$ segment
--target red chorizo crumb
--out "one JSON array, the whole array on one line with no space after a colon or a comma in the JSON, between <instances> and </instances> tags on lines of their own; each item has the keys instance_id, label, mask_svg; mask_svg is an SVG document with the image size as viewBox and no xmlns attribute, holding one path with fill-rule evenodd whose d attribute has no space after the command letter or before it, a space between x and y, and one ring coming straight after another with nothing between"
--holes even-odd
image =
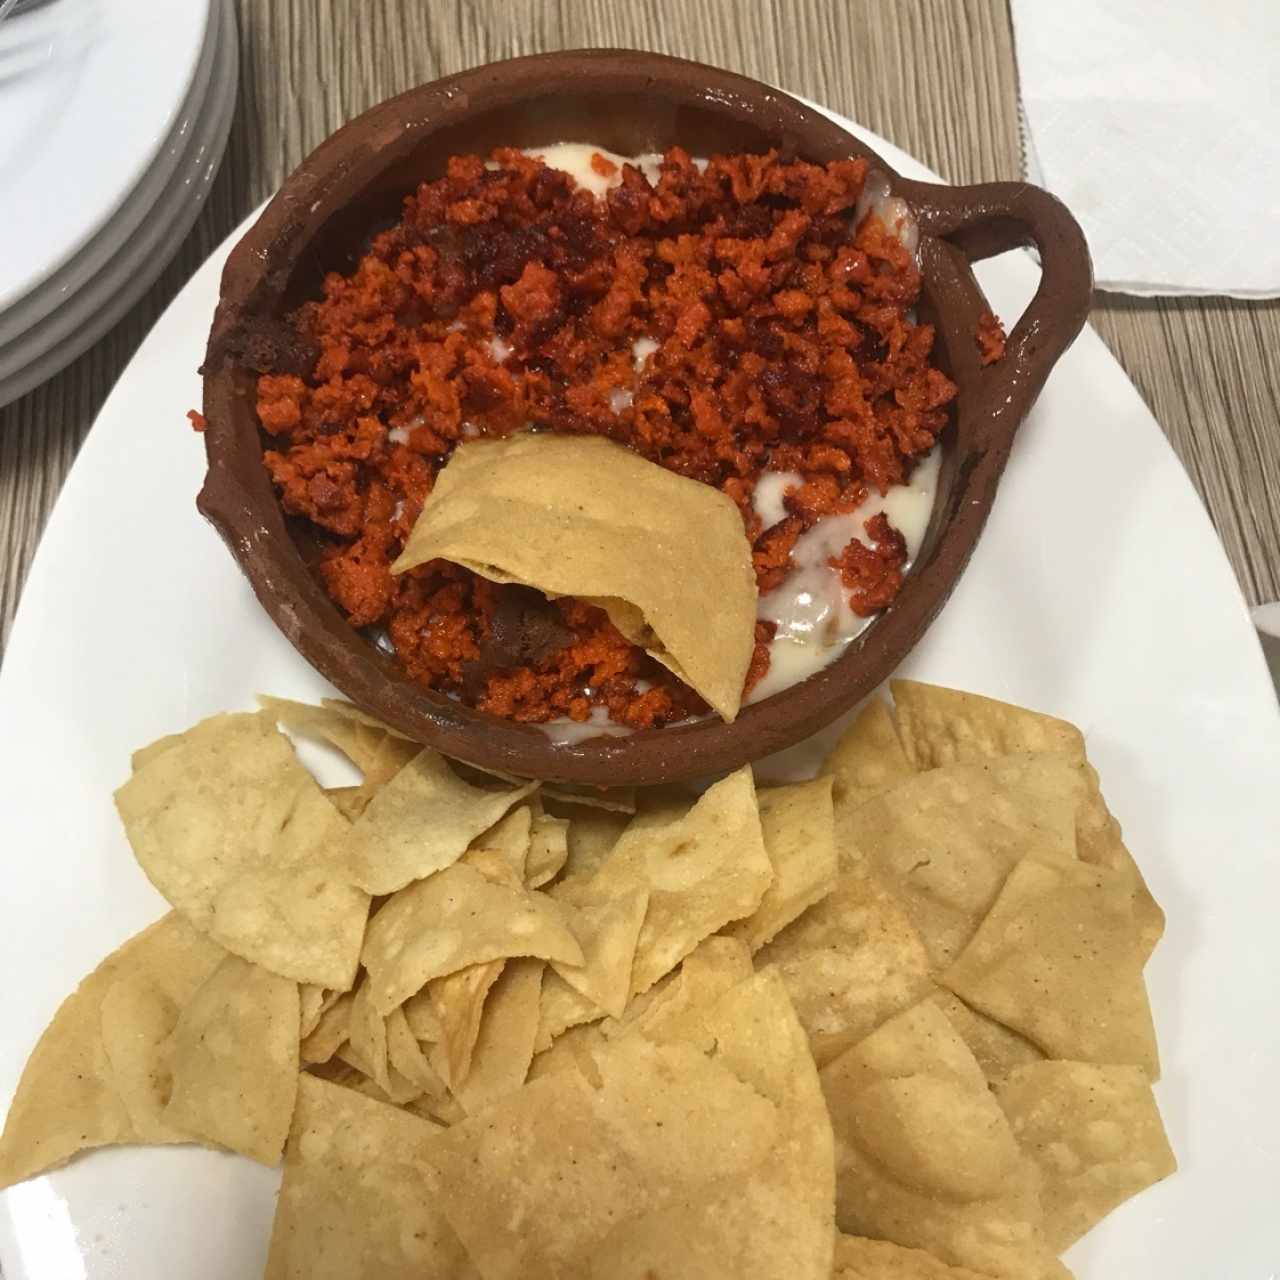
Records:
<instances>
[{"instance_id":1,"label":"red chorizo crumb","mask_svg":"<svg viewBox=\"0 0 1280 1280\"><path fill-rule=\"evenodd\" d=\"M764 594L780 586L786 577L790 567L792 550L806 525L802 517L793 515L785 518L763 534L756 540L753 552L753 562L759 593Z\"/></svg>"},{"instance_id":2,"label":"red chorizo crumb","mask_svg":"<svg viewBox=\"0 0 1280 1280\"><path fill-rule=\"evenodd\" d=\"M996 315L989 311L980 316L974 336L980 352L980 363L985 366L996 362L1002 358L1005 352L1007 339L1003 325Z\"/></svg>"},{"instance_id":3,"label":"red chorizo crumb","mask_svg":"<svg viewBox=\"0 0 1280 1280\"><path fill-rule=\"evenodd\" d=\"M776 633L777 624L769 621L758 621L755 628L754 647L744 684L744 696L750 693L768 672L770 664L770 645Z\"/></svg>"},{"instance_id":4,"label":"red chorizo crumb","mask_svg":"<svg viewBox=\"0 0 1280 1280\"><path fill-rule=\"evenodd\" d=\"M851 540L839 557L829 562L840 571L842 580L850 590L850 608L860 616L867 617L886 607L892 602L901 586L907 555L906 543L902 534L892 526L884 514L880 513L866 521L865 528L874 545L868 546L856 538Z\"/></svg>"},{"instance_id":5,"label":"red chorizo crumb","mask_svg":"<svg viewBox=\"0 0 1280 1280\"><path fill-rule=\"evenodd\" d=\"M423 184L404 201L402 221L377 235L352 273L328 275L320 299L304 304L290 321L301 339L320 353L309 376L277 371L257 380L257 414L270 442L263 457L285 511L310 521L327 544L318 568L325 588L355 626L383 628L412 679L516 721L585 720L599 706L619 723L643 729L706 711L697 696L615 630L601 611L569 599L553 605L571 641L526 665L492 670L481 660L494 618L492 585L455 566L437 561L396 577L389 570L455 444L478 435L505 435L528 424L555 431L606 435L658 464L722 490L741 510L762 593L785 581L796 540L821 517L854 509L869 493L903 481L943 428L956 387L932 364L933 330L910 319L921 281L913 255L873 216L849 227L867 170L859 159L818 166L769 154L713 157L703 172L681 148L670 149L654 185L636 167L593 156L594 171L620 181L598 200L564 175L513 149L450 159L445 178ZM835 562L860 614L886 607L900 588L906 549L882 515L867 524L873 547L853 541ZM785 498L787 518L763 532L751 500L765 470L794 470L803 478ZM767 674L772 627L759 624L746 688ZM1004 339L994 317L984 317L978 339L985 355ZM637 370L631 346L643 337L657 346Z\"/></svg>"},{"instance_id":6,"label":"red chorizo crumb","mask_svg":"<svg viewBox=\"0 0 1280 1280\"><path fill-rule=\"evenodd\" d=\"M203 433L207 427L207 421L202 413L194 409L189 411L186 416L192 429L198 433Z\"/></svg>"}]
</instances>

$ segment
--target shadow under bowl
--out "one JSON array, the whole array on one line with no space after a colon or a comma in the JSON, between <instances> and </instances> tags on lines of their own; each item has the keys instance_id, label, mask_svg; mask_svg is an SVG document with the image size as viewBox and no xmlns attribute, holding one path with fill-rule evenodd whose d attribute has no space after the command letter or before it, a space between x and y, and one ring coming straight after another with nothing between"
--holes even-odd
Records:
<instances>
[{"instance_id":1,"label":"shadow under bowl","mask_svg":"<svg viewBox=\"0 0 1280 1280\"><path fill-rule=\"evenodd\" d=\"M480 67L415 89L377 106L342 128L304 161L229 255L203 369L208 473L197 505L218 529L269 615L302 655L353 702L414 739L474 765L527 777L597 786L657 784L729 770L789 746L818 731L873 690L912 649L954 588L988 516L1015 434L1053 365L1084 324L1093 283L1085 239L1068 211L1051 195L1021 182L950 187L901 179L876 153L825 117L768 85L693 62L633 51L588 50L527 57ZM918 317L936 327L935 362L958 384L932 517L924 542L896 600L831 665L796 685L745 708L731 725L714 718L621 736L558 744L541 730L473 710L421 686L341 615L311 567L314 552L301 523L284 517L264 464L254 396L258 372L288 367L287 314L318 295L325 272L353 270L372 232L397 220L405 194L442 174L448 157L503 146L531 147L566 141L587 142L628 156L680 145L693 154L778 151L817 163L862 155L906 201L918 225L923 282ZM1038 292L1011 333L1003 359L983 367L975 334L988 305L973 276L970 263L1022 245L1035 245L1043 268Z\"/></svg>"}]
</instances>

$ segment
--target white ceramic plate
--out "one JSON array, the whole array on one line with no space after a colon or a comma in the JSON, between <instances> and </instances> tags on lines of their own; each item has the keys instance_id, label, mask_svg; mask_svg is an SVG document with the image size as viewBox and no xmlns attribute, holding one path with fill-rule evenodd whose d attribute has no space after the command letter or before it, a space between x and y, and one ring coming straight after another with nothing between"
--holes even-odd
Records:
<instances>
[{"instance_id":1,"label":"white ceramic plate","mask_svg":"<svg viewBox=\"0 0 1280 1280\"><path fill-rule=\"evenodd\" d=\"M0 347L0 405L6 404L56 374L107 332L142 297L177 252L210 193L225 146L234 113L238 76L238 58L235 15L231 0L213 0L214 21L209 40L209 71L202 100L184 117L181 142L171 174L131 232L101 253L97 238L67 265L78 265L87 253L98 259L97 268L83 285L11 342Z\"/></svg>"},{"instance_id":2,"label":"white ceramic plate","mask_svg":"<svg viewBox=\"0 0 1280 1280\"><path fill-rule=\"evenodd\" d=\"M190 88L155 159L117 209L81 249L27 293L0 309L0 350L66 300L96 274L156 204L189 148L198 119L212 97L210 86L218 44L220 22L209 22Z\"/></svg>"},{"instance_id":3,"label":"white ceramic plate","mask_svg":"<svg viewBox=\"0 0 1280 1280\"><path fill-rule=\"evenodd\" d=\"M7 244L22 250L0 254L0 308L16 300L58 269L106 223L155 160L191 87L211 11L207 0L61 0L57 3L6 22L0 32L0 222ZM5 76L5 60L19 61L33 47L46 53L42 64L21 75Z\"/></svg>"},{"instance_id":4,"label":"white ceramic plate","mask_svg":"<svg viewBox=\"0 0 1280 1280\"><path fill-rule=\"evenodd\" d=\"M1064 358L1022 431L988 529L958 590L905 671L1066 715L1084 728L1111 802L1170 922L1148 972L1166 1069L1158 1094L1183 1171L1118 1210L1068 1258L1082 1280L1272 1280L1280 1260L1280 1099L1280 1024L1273 997L1280 956L1273 905L1280 887L1275 851L1280 715L1241 596L1199 501L1141 400L1095 334L1087 330ZM229 556L192 507L204 470L201 443L184 430L182 413L200 400L197 376L226 249L207 262L160 322L110 396L67 483L33 567L0 680L0 838L9 875L1 908L0 972L6 973L0 1097L11 1093L30 1048L60 1002L102 957L165 909L133 861L112 809L111 792L127 775L130 749L219 710L250 707L256 690L312 699L328 690L268 621ZM277 1176L238 1158L190 1148L102 1150L0 1195L0 1255L6 1280L245 1280L262 1272ZM1035 267L1019 253L979 270L998 311L1014 316L1034 288ZM909 176L929 176L907 157L870 135L867 140Z\"/></svg>"}]
</instances>

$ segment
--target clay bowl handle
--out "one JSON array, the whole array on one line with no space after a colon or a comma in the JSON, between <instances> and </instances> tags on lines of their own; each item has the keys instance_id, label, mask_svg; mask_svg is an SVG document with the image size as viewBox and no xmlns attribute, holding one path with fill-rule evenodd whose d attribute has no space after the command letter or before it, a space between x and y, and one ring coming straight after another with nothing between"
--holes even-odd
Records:
<instances>
[{"instance_id":1,"label":"clay bowl handle","mask_svg":"<svg viewBox=\"0 0 1280 1280\"><path fill-rule=\"evenodd\" d=\"M948 301L935 318L953 365L953 375L969 393L974 420L983 421L983 444L1002 453L1010 447L1015 430L1042 387L1052 367L1084 325L1092 298L1092 269L1084 234L1066 207L1047 191L1022 182L992 183L953 188L903 180L896 188L911 203L921 234L922 266ZM971 263L1028 245L1038 250L1042 273L1036 293L1010 333L1003 359L983 367L975 335L981 314L976 300L982 298L972 274Z\"/></svg>"}]
</instances>

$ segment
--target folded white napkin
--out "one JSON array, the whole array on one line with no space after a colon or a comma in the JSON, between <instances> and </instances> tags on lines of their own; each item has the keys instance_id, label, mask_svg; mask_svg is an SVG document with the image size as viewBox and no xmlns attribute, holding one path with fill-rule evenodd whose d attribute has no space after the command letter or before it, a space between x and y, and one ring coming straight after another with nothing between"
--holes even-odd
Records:
<instances>
[{"instance_id":1,"label":"folded white napkin","mask_svg":"<svg viewBox=\"0 0 1280 1280\"><path fill-rule=\"evenodd\" d=\"M1280 296L1280 0L1011 0L1022 98L1028 179L1048 187L1072 209L1089 239L1098 286L1135 294L1224 294L1245 298Z\"/></svg>"}]
</instances>

